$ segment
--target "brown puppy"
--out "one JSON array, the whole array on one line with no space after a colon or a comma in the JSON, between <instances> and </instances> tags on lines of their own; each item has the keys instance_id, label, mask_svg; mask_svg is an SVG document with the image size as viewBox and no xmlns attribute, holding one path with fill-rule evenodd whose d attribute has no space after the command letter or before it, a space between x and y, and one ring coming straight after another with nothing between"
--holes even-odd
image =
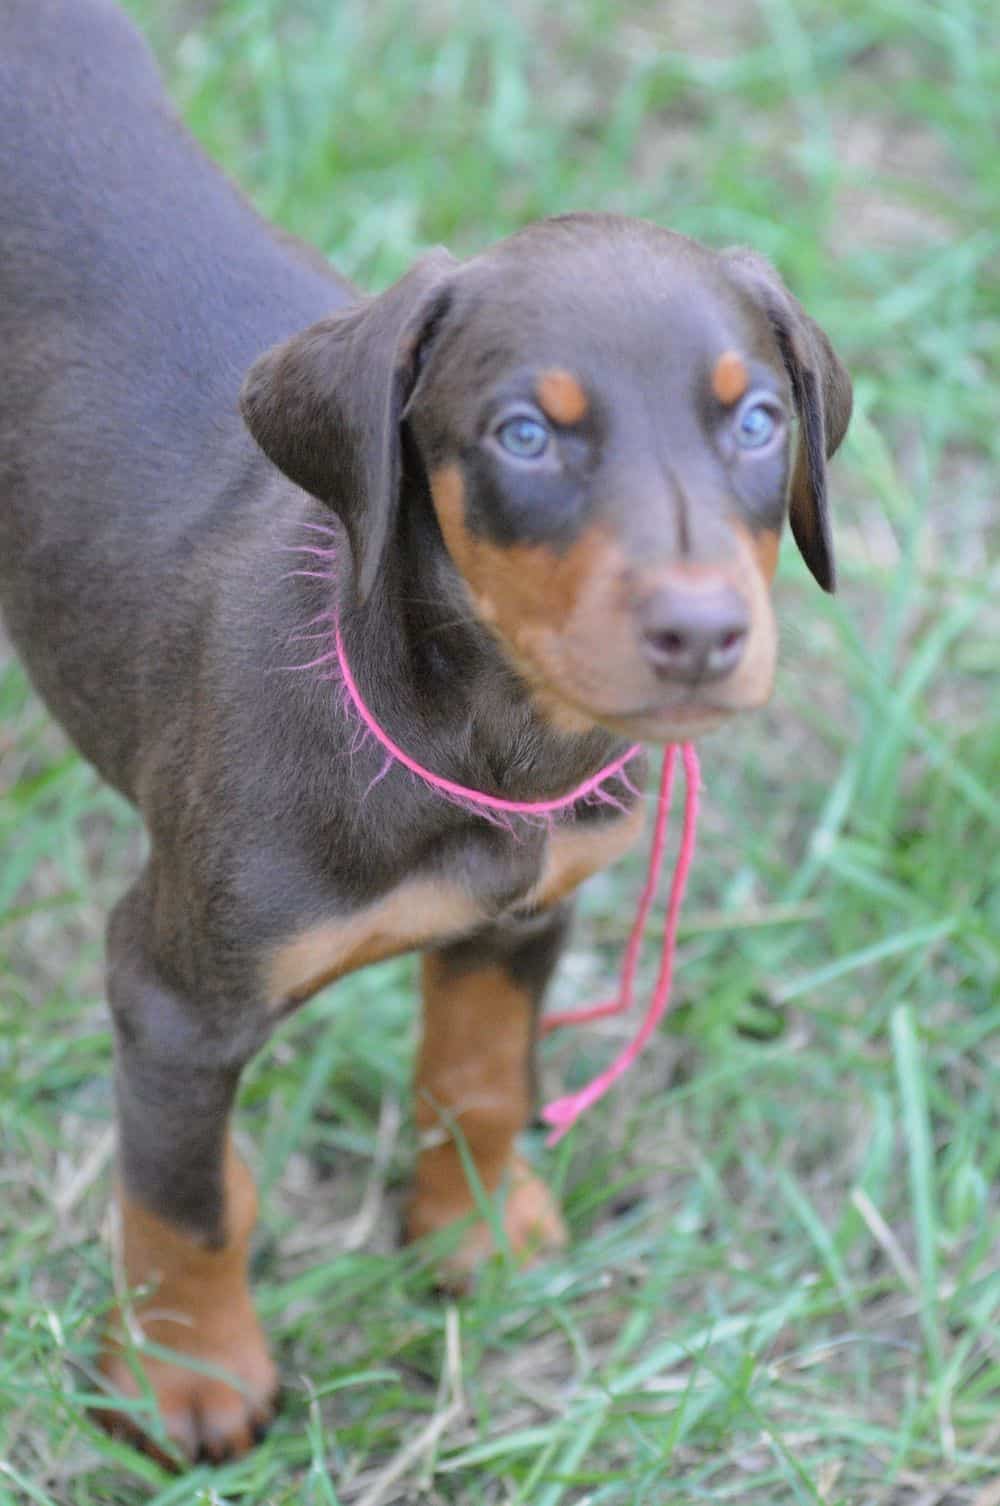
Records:
<instances>
[{"instance_id":1,"label":"brown puppy","mask_svg":"<svg viewBox=\"0 0 1000 1506\"><path fill-rule=\"evenodd\" d=\"M515 1249L559 1244L563 1225L543 1186L516 1156L515 1139L529 1114L534 1015L561 946L569 890L634 840L641 817L622 786L626 816L603 807L513 832L486 823L382 762L322 670L287 670L325 652L336 611L356 681L385 728L415 758L450 780L522 801L564 794L636 739L690 738L768 697L776 652L769 592L784 515L820 584L833 585L824 465L849 421L850 385L829 344L765 263L748 251L714 253L654 225L584 214L537 224L462 266L435 252L380 297L364 298L255 215L171 116L146 47L107 0L8 0L0 75L0 583L8 626L41 693L82 752L143 814L150 859L108 926L108 989L115 1029L120 1140L118 1222L134 1332L178 1352L177 1362L138 1353L170 1436L188 1457L245 1449L271 1413L275 1374L248 1295L245 1261L256 1209L253 1182L230 1144L229 1117L241 1069L287 1011L328 981L406 947L426 949L417 1120L424 1134L408 1231L422 1235L474 1207L448 1127L458 1121L485 1187L509 1181L507 1228ZM102 1365L111 1385L136 1395L123 1319L112 1324ZM474 1227L456 1261L466 1269L488 1246Z\"/></svg>"}]
</instances>

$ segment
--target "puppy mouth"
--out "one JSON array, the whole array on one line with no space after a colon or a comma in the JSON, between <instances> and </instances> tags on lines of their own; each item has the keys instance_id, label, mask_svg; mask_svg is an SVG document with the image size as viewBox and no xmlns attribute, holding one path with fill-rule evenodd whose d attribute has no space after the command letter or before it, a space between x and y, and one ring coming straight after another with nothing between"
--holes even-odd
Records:
<instances>
[{"instance_id":1,"label":"puppy mouth","mask_svg":"<svg viewBox=\"0 0 1000 1506\"><path fill-rule=\"evenodd\" d=\"M661 743L689 740L714 730L746 708L736 705L726 705L700 697L692 697L683 701L645 705L623 712L595 713L596 719L610 730L637 740Z\"/></svg>"},{"instance_id":2,"label":"puppy mouth","mask_svg":"<svg viewBox=\"0 0 1000 1506\"><path fill-rule=\"evenodd\" d=\"M715 697L693 686L686 693L660 696L623 707L599 706L578 695L569 695L563 690L560 699L583 718L623 737L660 744L687 741L713 731L737 715L757 709L767 698L748 700Z\"/></svg>"}]
</instances>

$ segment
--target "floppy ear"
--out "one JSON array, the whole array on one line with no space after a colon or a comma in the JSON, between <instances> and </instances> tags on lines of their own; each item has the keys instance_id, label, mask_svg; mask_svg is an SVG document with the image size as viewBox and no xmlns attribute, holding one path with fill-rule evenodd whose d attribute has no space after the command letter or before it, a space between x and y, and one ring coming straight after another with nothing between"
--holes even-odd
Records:
<instances>
[{"instance_id":1,"label":"floppy ear","mask_svg":"<svg viewBox=\"0 0 1000 1506\"><path fill-rule=\"evenodd\" d=\"M800 422L800 431L790 493L790 521L793 535L807 565L825 591L835 590L833 545L826 484L826 460L837 450L844 436L851 416L852 394L850 379L824 332L806 313L765 258L741 248L723 253L730 270L767 313L776 336L789 377Z\"/></svg>"},{"instance_id":2,"label":"floppy ear","mask_svg":"<svg viewBox=\"0 0 1000 1506\"><path fill-rule=\"evenodd\" d=\"M392 287L319 322L258 358L244 382L239 403L247 426L261 449L293 482L332 507L343 521L351 544L359 601L368 595L377 576L398 505L401 474L401 422L403 410L418 376L421 347L446 306L448 273L457 263L440 248L426 256Z\"/></svg>"}]
</instances>

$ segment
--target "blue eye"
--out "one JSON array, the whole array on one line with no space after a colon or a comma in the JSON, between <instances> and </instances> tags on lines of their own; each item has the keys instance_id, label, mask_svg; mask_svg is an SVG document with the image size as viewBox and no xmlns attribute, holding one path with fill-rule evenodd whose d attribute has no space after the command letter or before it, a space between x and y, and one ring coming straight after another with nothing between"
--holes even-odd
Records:
<instances>
[{"instance_id":1,"label":"blue eye","mask_svg":"<svg viewBox=\"0 0 1000 1506\"><path fill-rule=\"evenodd\" d=\"M544 455L549 445L550 433L547 427L540 421L527 416L518 416L507 420L499 426L495 432L497 441L508 454L520 460L536 460Z\"/></svg>"},{"instance_id":2,"label":"blue eye","mask_svg":"<svg viewBox=\"0 0 1000 1506\"><path fill-rule=\"evenodd\" d=\"M778 421L773 411L763 403L756 402L750 404L743 409L739 417L736 428L736 442L742 449L759 449L765 447L773 437L778 427Z\"/></svg>"}]
</instances>

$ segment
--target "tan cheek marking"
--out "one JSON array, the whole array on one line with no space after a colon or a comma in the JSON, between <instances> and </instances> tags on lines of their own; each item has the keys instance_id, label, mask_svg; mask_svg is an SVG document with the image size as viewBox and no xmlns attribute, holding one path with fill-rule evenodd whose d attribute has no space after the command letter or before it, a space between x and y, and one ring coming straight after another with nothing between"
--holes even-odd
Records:
<instances>
[{"instance_id":1,"label":"tan cheek marking","mask_svg":"<svg viewBox=\"0 0 1000 1506\"><path fill-rule=\"evenodd\" d=\"M746 652L733 677L734 689L738 691L747 707L764 704L773 685L777 645L777 631L769 587L768 566L772 574L777 561L778 535L772 529L753 533L741 519L732 519L732 528L739 548L730 579L749 602L751 626Z\"/></svg>"},{"instance_id":2,"label":"tan cheek marking","mask_svg":"<svg viewBox=\"0 0 1000 1506\"><path fill-rule=\"evenodd\" d=\"M542 676L546 668L553 680L560 681L560 645L555 633L541 632L522 642L521 646L530 657L521 667L531 687L534 703L539 713L553 730L566 736L578 736L593 731L595 724L593 715L583 712L550 688ZM534 667L540 665L543 673Z\"/></svg>"},{"instance_id":3,"label":"tan cheek marking","mask_svg":"<svg viewBox=\"0 0 1000 1506\"><path fill-rule=\"evenodd\" d=\"M536 395L543 412L552 420L561 425L572 425L581 421L586 415L589 405L586 393L577 379L568 372L560 369L553 369L540 377L536 386Z\"/></svg>"},{"instance_id":4,"label":"tan cheek marking","mask_svg":"<svg viewBox=\"0 0 1000 1506\"><path fill-rule=\"evenodd\" d=\"M763 529L752 535L752 544L761 573L769 585L773 581L777 566L780 541L779 533L775 530Z\"/></svg>"},{"instance_id":5,"label":"tan cheek marking","mask_svg":"<svg viewBox=\"0 0 1000 1506\"><path fill-rule=\"evenodd\" d=\"M467 529L463 478L457 465L445 465L431 475L431 493L447 549L468 586L472 602L480 616L497 635L532 688L538 710L557 730L575 734L594 727L594 717L581 710L587 698L581 693L578 706L570 703L569 688L583 666L593 666L594 690L607 690L605 678L629 662L633 633L625 586L630 572L609 531L593 525L561 554L543 545L515 545L503 548L475 536Z\"/></svg>"},{"instance_id":6,"label":"tan cheek marking","mask_svg":"<svg viewBox=\"0 0 1000 1506\"><path fill-rule=\"evenodd\" d=\"M592 874L614 862L635 843L644 825L645 805L640 800L624 818L595 825L557 827L548 840L543 870L539 880L526 897L525 904L534 907L543 907L555 904Z\"/></svg>"},{"instance_id":7,"label":"tan cheek marking","mask_svg":"<svg viewBox=\"0 0 1000 1506\"><path fill-rule=\"evenodd\" d=\"M432 496L446 546L469 587L475 604L483 617L498 629L512 647L534 627L561 628L576 606L580 594L591 577L620 568L619 557L606 530L592 525L569 549L559 553L544 544L499 546L470 532L467 527L463 478L457 465L446 465L430 475Z\"/></svg>"},{"instance_id":8,"label":"tan cheek marking","mask_svg":"<svg viewBox=\"0 0 1000 1506\"><path fill-rule=\"evenodd\" d=\"M273 951L265 965L264 984L267 998L276 1010L301 1003L328 984L362 967L426 944L461 934L483 919L483 913L470 894L459 886L425 879L405 883L360 913L312 927Z\"/></svg>"},{"instance_id":9,"label":"tan cheek marking","mask_svg":"<svg viewBox=\"0 0 1000 1506\"><path fill-rule=\"evenodd\" d=\"M711 381L712 390L717 399L725 405L730 406L743 396L749 384L749 376L743 360L735 351L726 351L719 357L713 370Z\"/></svg>"}]
</instances>

